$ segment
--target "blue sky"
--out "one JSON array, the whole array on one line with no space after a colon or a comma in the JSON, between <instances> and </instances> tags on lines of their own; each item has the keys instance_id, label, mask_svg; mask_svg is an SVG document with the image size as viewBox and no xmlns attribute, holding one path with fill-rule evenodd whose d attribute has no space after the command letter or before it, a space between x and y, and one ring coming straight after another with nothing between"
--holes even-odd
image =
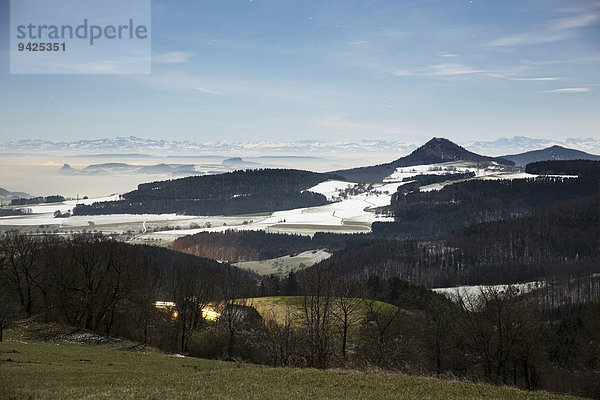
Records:
<instances>
[{"instance_id":1,"label":"blue sky","mask_svg":"<svg viewBox=\"0 0 600 400\"><path fill-rule=\"evenodd\" d=\"M9 75L9 1L0 0L0 136L3 141L31 138L70 140L134 135L149 138L189 139L198 142L219 140L248 141L345 140L376 139L422 141L436 135L459 141L487 139L519 135L542 138L598 137L600 122L600 1L556 0L514 1L510 0L314 1L255 0L251 1L152 0L152 74L146 75Z\"/></svg>"}]
</instances>

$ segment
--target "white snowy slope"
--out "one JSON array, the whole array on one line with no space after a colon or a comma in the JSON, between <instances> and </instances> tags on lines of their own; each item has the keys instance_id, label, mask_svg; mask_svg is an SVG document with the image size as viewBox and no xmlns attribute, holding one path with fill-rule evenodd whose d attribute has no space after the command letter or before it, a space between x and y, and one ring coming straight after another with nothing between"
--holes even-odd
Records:
<instances>
[{"instance_id":1,"label":"white snowy slope","mask_svg":"<svg viewBox=\"0 0 600 400\"><path fill-rule=\"evenodd\" d=\"M269 275L274 273L279 274L283 273L286 274L294 270L311 266L330 257L333 254L323 249L316 249L314 250L310 250L294 255L288 255L271 259L256 261L240 262L233 264L238 267L251 270L261 275Z\"/></svg>"},{"instance_id":2,"label":"white snowy slope","mask_svg":"<svg viewBox=\"0 0 600 400\"><path fill-rule=\"evenodd\" d=\"M539 175L530 174L523 172L489 172L474 177L469 179L494 180L503 180L524 179L535 178ZM458 182L460 181L446 181L419 187L420 192L427 192L436 190L440 190L444 187Z\"/></svg>"},{"instance_id":3,"label":"white snowy slope","mask_svg":"<svg viewBox=\"0 0 600 400\"><path fill-rule=\"evenodd\" d=\"M0 226L25 226L48 225L56 225L62 227L72 227L76 228L89 226L91 222L98 225L140 223L147 221L167 221L185 219L190 219L190 216L180 216L173 214L117 214L85 216L73 216L66 218L54 218L54 212L59 211L62 213L70 213L77 204L84 204L89 205L95 202L112 201L119 200L120 194L114 194L108 196L95 198L75 200L67 200L62 202L25 205L19 208L28 210L29 214L13 216L0 217Z\"/></svg>"},{"instance_id":4,"label":"white snowy slope","mask_svg":"<svg viewBox=\"0 0 600 400\"><path fill-rule=\"evenodd\" d=\"M375 213L373 208L389 205L391 200L391 196L396 192L398 187L409 182L396 182L384 184L374 184L369 190L326 205L273 212L267 217L252 217L252 221L239 222L234 224L230 223L226 225L213 225L196 229L176 230L159 233L160 237L179 236L201 232L222 232L228 230L263 230L269 232L291 233L307 235L312 235L317 232L354 233L369 232L371 224L376 221L393 221L392 217L383 216ZM332 198L337 198L340 188L354 187L355 183L339 181L326 181L306 190L321 193Z\"/></svg>"},{"instance_id":5,"label":"white snowy slope","mask_svg":"<svg viewBox=\"0 0 600 400\"><path fill-rule=\"evenodd\" d=\"M32 214L53 213L58 210L62 213L68 212L72 210L76 205L81 204L86 205L90 205L96 202L114 201L119 200L120 194L113 194L108 196L88 199L72 200L67 200L63 202L51 203L46 203L31 205L25 205L21 207L30 210Z\"/></svg>"},{"instance_id":6,"label":"white snowy slope","mask_svg":"<svg viewBox=\"0 0 600 400\"><path fill-rule=\"evenodd\" d=\"M485 176L492 174L497 174L502 167L494 163L486 167L477 165L476 163L464 161L457 161L455 162L451 162L432 164L418 165L406 167L399 167L389 176L384 179L384 182L394 182L420 175L443 175L457 173L463 173L474 172L476 177Z\"/></svg>"},{"instance_id":7,"label":"white snowy slope","mask_svg":"<svg viewBox=\"0 0 600 400\"><path fill-rule=\"evenodd\" d=\"M510 180L519 179L529 179L538 177L538 175L526 173L527 172L516 172L512 173L505 173L491 174L484 176L481 177L481 179L486 180L495 180L506 179Z\"/></svg>"},{"instance_id":8,"label":"white snowy slope","mask_svg":"<svg viewBox=\"0 0 600 400\"><path fill-rule=\"evenodd\" d=\"M315 193L323 194L329 201L333 201L339 199L340 195L340 192L353 187L357 184L356 183L336 180L330 180L319 183L315 186L306 190Z\"/></svg>"},{"instance_id":9,"label":"white snowy slope","mask_svg":"<svg viewBox=\"0 0 600 400\"><path fill-rule=\"evenodd\" d=\"M164 240L172 240L177 237L204 231L217 232L229 230L262 230L273 232L293 233L309 235L319 232L353 233L370 231L371 224L376 221L390 221L394 219L375 213L375 208L389 205L393 194L397 191L397 187L410 182L398 182L382 183L365 186L353 182L333 181L325 181L306 190L325 195L332 203L320 206L279 211L264 215L240 216L197 216L166 214L150 214L138 215L128 214L73 216L66 218L54 218L55 211L70 212L78 202L74 200L57 203L24 206L32 212L27 215L0 217L0 225L20 226L52 225L64 228L76 227L117 225L122 224L122 230L141 229L145 232L139 237L149 239L160 238ZM179 221L181 226L194 226L194 229L181 229L157 232L147 232L144 222L168 222ZM99 201L118 200L119 194L105 197L79 200L79 204L89 204ZM117 229L113 226L109 229Z\"/></svg>"},{"instance_id":10,"label":"white snowy slope","mask_svg":"<svg viewBox=\"0 0 600 400\"><path fill-rule=\"evenodd\" d=\"M53 213L44 213L40 214L36 214L4 217L0 217L0 226L32 226L43 225L50 226L55 225L62 228L79 228L91 226L90 222L97 226L108 225L136 224L135 229L143 229L143 222L162 222L184 220L189 220L190 216L184 216L173 214L115 214L103 215L81 216L72 216L68 218L54 218Z\"/></svg>"},{"instance_id":11,"label":"white snowy slope","mask_svg":"<svg viewBox=\"0 0 600 400\"><path fill-rule=\"evenodd\" d=\"M476 175L472 179L496 180L505 179L522 179L535 178L539 175L530 174L523 172L516 172L509 170L508 171L502 166L495 163L484 166L465 161L452 162L404 167L400 167L392 174L384 179L384 182L395 182L421 175L442 175L456 173L465 173L472 172ZM436 183L419 187L420 191L425 191L439 190L447 185L453 184L462 180L451 181Z\"/></svg>"},{"instance_id":12,"label":"white snowy slope","mask_svg":"<svg viewBox=\"0 0 600 400\"><path fill-rule=\"evenodd\" d=\"M541 281L531 281L533 282L528 282L509 285L495 285L483 286L479 285L471 286L462 286L443 288L435 288L430 290L442 294L451 299L456 301L459 297L466 298L477 298L482 295L480 294L488 288L501 291L506 291L509 286L517 289L522 294L530 292L533 290L541 288L545 286L545 282Z\"/></svg>"}]
</instances>

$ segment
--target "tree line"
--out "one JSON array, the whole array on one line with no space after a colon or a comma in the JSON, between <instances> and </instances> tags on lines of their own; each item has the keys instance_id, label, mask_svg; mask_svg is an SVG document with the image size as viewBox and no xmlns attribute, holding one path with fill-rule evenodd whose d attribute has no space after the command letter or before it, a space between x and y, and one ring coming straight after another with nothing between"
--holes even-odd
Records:
<instances>
[{"instance_id":1,"label":"tree line","mask_svg":"<svg viewBox=\"0 0 600 400\"><path fill-rule=\"evenodd\" d=\"M66 201L64 197L60 195L51 195L43 197L41 196L36 197L12 199L10 205L13 206L27 205L45 203L50 203L61 202Z\"/></svg>"},{"instance_id":2,"label":"tree line","mask_svg":"<svg viewBox=\"0 0 600 400\"><path fill-rule=\"evenodd\" d=\"M420 241L372 240L356 244L335 252L331 257L320 264L354 279L364 279L373 274L386 278L399 277L412 283L433 287L448 287L459 285L496 284L544 280L551 276L564 275L572 277L589 275L600 272L600 196L593 196L547 206L529 215L503 221L491 222L457 230L433 240Z\"/></svg>"},{"instance_id":3,"label":"tree line","mask_svg":"<svg viewBox=\"0 0 600 400\"><path fill-rule=\"evenodd\" d=\"M157 312L154 303L157 299L172 298L174 289L170 285L178 270L184 267L195 270L205 281L224 282L234 273L243 281L252 282L257 279L252 273L206 259L191 256L156 247L136 246L99 236L83 235L68 239L52 236L29 236L18 233L9 233L0 238L0 271L1 307L4 320L19 316L26 318L37 317L44 321L53 321L108 335L125 336L145 343L159 345L169 334L170 319Z\"/></svg>"},{"instance_id":4,"label":"tree line","mask_svg":"<svg viewBox=\"0 0 600 400\"><path fill-rule=\"evenodd\" d=\"M134 246L100 237L82 236L67 240L54 237L35 237L12 233L0 239L0 328L13 318L25 317L57 322L107 335L124 337L167 350L195 356L261 363L274 366L372 368L410 373L461 377L529 388L540 388L589 394L598 388L595 376L600 358L597 350L600 302L598 297L545 309L538 301L545 296L537 294L522 295L513 286L502 290L491 287L483 288L479 295L460 294L456 302L395 277L387 279L372 275L365 279L350 279L323 265L283 277L271 276L260 279L252 274L224 264L158 248ZM259 314L253 306L252 297L290 295L285 312ZM160 310L153 305L158 298L175 302L174 310ZM219 314L215 320L208 319L202 309L211 309ZM576 385L568 380L569 374L578 374Z\"/></svg>"},{"instance_id":5,"label":"tree line","mask_svg":"<svg viewBox=\"0 0 600 400\"><path fill-rule=\"evenodd\" d=\"M328 179L340 178L334 175L287 169L258 169L254 170L242 170L216 175L194 176L165 181L140 184L137 190L124 194L120 201L101 202L90 205L79 205L73 209L74 215L93 215L118 213L172 213L192 215L227 215L246 214L322 205L329 203L324 195L303 191Z\"/></svg>"},{"instance_id":6,"label":"tree line","mask_svg":"<svg viewBox=\"0 0 600 400\"><path fill-rule=\"evenodd\" d=\"M394 223L373 225L373 233L383 231L390 237L402 239L430 239L456 229L481 223L501 220L526 215L541 207L554 203L599 194L600 190L598 183L592 185L588 179L566 179L558 177L540 177L533 179L495 180L474 180L447 185L440 190L424 192L414 191L408 192L401 186L392 198L390 208L395 219Z\"/></svg>"},{"instance_id":7,"label":"tree line","mask_svg":"<svg viewBox=\"0 0 600 400\"><path fill-rule=\"evenodd\" d=\"M541 207L554 203L572 199L600 194L600 161L575 160L573 161L549 161L529 164L526 168L527 173L540 174L540 177L527 179L473 180L448 185L439 190L424 192L417 190L421 183L400 186L392 198L390 206L384 211L395 217L394 223L374 223L372 227L374 235L382 237L413 240L434 238L456 229L481 223L513 218L531 213ZM570 175L578 178L564 178L556 175Z\"/></svg>"},{"instance_id":8,"label":"tree line","mask_svg":"<svg viewBox=\"0 0 600 400\"><path fill-rule=\"evenodd\" d=\"M228 230L224 232L202 232L192 235L184 236L176 239L170 247L175 250L201 257L235 262L252 261L269 259L316 249L325 248L331 251L341 249L353 243L370 239L368 235L342 235L317 232L313 237L301 235L273 233L269 233L262 231L240 231Z\"/></svg>"},{"instance_id":9,"label":"tree line","mask_svg":"<svg viewBox=\"0 0 600 400\"><path fill-rule=\"evenodd\" d=\"M600 174L600 161L586 160L556 160L554 161L543 161L531 163L526 166L525 171L531 174L554 175L564 175L579 176L580 178L589 179L597 178Z\"/></svg>"}]
</instances>

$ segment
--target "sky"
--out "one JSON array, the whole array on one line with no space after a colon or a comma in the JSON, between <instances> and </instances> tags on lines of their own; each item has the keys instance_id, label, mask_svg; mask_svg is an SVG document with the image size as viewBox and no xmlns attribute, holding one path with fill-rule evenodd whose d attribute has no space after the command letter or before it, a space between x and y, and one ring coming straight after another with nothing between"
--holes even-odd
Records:
<instances>
[{"instance_id":1,"label":"sky","mask_svg":"<svg viewBox=\"0 0 600 400\"><path fill-rule=\"evenodd\" d=\"M307 0L299 1L273 0L152 0L152 73L143 75L18 75L9 73L9 1L0 0L0 142L32 138L61 141L135 135L139 137L207 142L217 140L248 141L349 140L373 139L423 141L437 135L457 141L485 140L522 135L536 138L599 137L600 120L600 1L590 0L426 0L404 1Z\"/></svg>"}]
</instances>

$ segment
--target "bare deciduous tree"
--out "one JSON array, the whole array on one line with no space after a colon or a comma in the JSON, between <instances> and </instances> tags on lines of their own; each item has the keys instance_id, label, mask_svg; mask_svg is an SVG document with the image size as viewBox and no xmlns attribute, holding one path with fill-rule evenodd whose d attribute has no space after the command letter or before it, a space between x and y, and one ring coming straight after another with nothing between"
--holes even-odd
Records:
<instances>
[{"instance_id":1,"label":"bare deciduous tree","mask_svg":"<svg viewBox=\"0 0 600 400\"><path fill-rule=\"evenodd\" d=\"M40 285L38 281L40 273L38 266L40 247L36 240L20 233L8 233L0 242L0 253L3 254L2 260L4 265L2 269L3 275L11 284L15 289L18 295L21 306L27 318L31 317L35 300L37 289Z\"/></svg>"},{"instance_id":2,"label":"bare deciduous tree","mask_svg":"<svg viewBox=\"0 0 600 400\"><path fill-rule=\"evenodd\" d=\"M263 332L265 339L264 344L270 359L273 366L289 366L296 352L298 346L296 333L293 324L294 317L290 308L288 306L282 323L278 322L274 314L269 316L264 321L263 328Z\"/></svg>"},{"instance_id":3,"label":"bare deciduous tree","mask_svg":"<svg viewBox=\"0 0 600 400\"><path fill-rule=\"evenodd\" d=\"M312 364L320 368L325 368L328 366L331 350L331 341L333 332L332 325L332 286L331 288L332 277L323 269L312 269L303 274L301 285L303 294L302 303L303 326L306 332L306 338Z\"/></svg>"},{"instance_id":4,"label":"bare deciduous tree","mask_svg":"<svg viewBox=\"0 0 600 400\"><path fill-rule=\"evenodd\" d=\"M333 308L332 315L336 323L339 336L340 336L342 357L346 360L347 354L347 347L349 330L363 319L362 311L364 302L361 288L356 283L341 279L336 285L336 296L333 301Z\"/></svg>"},{"instance_id":5,"label":"bare deciduous tree","mask_svg":"<svg viewBox=\"0 0 600 400\"><path fill-rule=\"evenodd\" d=\"M177 320L181 329L180 344L180 351L186 352L189 335L194 330L205 320L202 311L209 303L212 299L211 293L213 284L211 275L203 274L201 270L194 265L187 265L175 268L172 275L170 288L173 299L176 304L177 314Z\"/></svg>"}]
</instances>

